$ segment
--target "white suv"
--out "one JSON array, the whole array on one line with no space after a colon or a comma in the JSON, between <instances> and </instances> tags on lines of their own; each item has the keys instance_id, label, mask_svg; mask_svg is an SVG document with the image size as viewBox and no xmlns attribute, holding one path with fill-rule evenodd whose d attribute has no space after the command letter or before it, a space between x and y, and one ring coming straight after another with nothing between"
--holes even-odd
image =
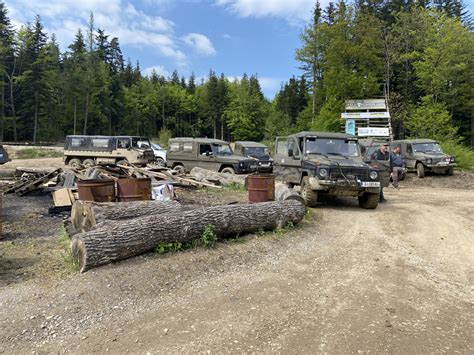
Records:
<instances>
[{"instance_id":1,"label":"white suv","mask_svg":"<svg viewBox=\"0 0 474 355\"><path fill-rule=\"evenodd\" d=\"M166 160L167 151L158 144L154 143L151 143L151 148L153 151L155 156L155 160L156 164L162 166L166 166L166 164L167 158Z\"/></svg>"}]
</instances>

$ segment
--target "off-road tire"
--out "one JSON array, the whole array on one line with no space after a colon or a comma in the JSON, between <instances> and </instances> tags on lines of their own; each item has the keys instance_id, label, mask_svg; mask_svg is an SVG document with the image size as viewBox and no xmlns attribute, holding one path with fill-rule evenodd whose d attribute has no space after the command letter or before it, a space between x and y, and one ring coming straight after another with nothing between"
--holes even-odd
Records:
<instances>
[{"instance_id":1,"label":"off-road tire","mask_svg":"<svg viewBox=\"0 0 474 355\"><path fill-rule=\"evenodd\" d=\"M418 178L424 178L425 176L425 172L424 165L422 163L418 163L416 166L417 174Z\"/></svg>"},{"instance_id":2,"label":"off-road tire","mask_svg":"<svg viewBox=\"0 0 474 355\"><path fill-rule=\"evenodd\" d=\"M454 172L454 168L452 166L448 168L445 173L447 176L452 176Z\"/></svg>"},{"instance_id":3,"label":"off-road tire","mask_svg":"<svg viewBox=\"0 0 474 355\"><path fill-rule=\"evenodd\" d=\"M84 167L88 168L96 165L95 161L92 159L86 159L81 163L85 166Z\"/></svg>"},{"instance_id":4,"label":"off-road tire","mask_svg":"<svg viewBox=\"0 0 474 355\"><path fill-rule=\"evenodd\" d=\"M68 165L75 169L80 167L81 163L81 160L77 158L72 158L74 159L69 160Z\"/></svg>"},{"instance_id":5,"label":"off-road tire","mask_svg":"<svg viewBox=\"0 0 474 355\"><path fill-rule=\"evenodd\" d=\"M366 192L361 196L358 197L359 205L361 208L368 209L373 209L377 208L379 201L380 194L378 193L370 193Z\"/></svg>"},{"instance_id":6,"label":"off-road tire","mask_svg":"<svg viewBox=\"0 0 474 355\"><path fill-rule=\"evenodd\" d=\"M155 159L155 163L156 165L164 167L166 164L165 160L163 158L159 157Z\"/></svg>"},{"instance_id":7,"label":"off-road tire","mask_svg":"<svg viewBox=\"0 0 474 355\"><path fill-rule=\"evenodd\" d=\"M309 183L309 178L308 176L304 176L302 180L301 187L301 193L300 191L301 196L305 202L306 206L311 207L315 207L317 203L318 198L318 194L317 191L312 190Z\"/></svg>"},{"instance_id":8,"label":"off-road tire","mask_svg":"<svg viewBox=\"0 0 474 355\"><path fill-rule=\"evenodd\" d=\"M226 174L235 174L235 170L231 167L226 167L222 169L221 172L221 173Z\"/></svg>"},{"instance_id":9,"label":"off-road tire","mask_svg":"<svg viewBox=\"0 0 474 355\"><path fill-rule=\"evenodd\" d=\"M183 165L182 164L178 164L173 167L173 170L178 172L179 173L183 174L185 173L185 169Z\"/></svg>"}]
</instances>

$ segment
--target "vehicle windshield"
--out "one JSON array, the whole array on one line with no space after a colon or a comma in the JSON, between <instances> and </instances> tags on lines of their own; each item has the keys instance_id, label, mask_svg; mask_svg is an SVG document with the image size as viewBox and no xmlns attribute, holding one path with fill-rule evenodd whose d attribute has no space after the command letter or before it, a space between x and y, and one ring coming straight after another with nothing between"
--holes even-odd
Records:
<instances>
[{"instance_id":1,"label":"vehicle windshield","mask_svg":"<svg viewBox=\"0 0 474 355\"><path fill-rule=\"evenodd\" d=\"M253 157L257 157L268 154L268 149L264 147L248 147L246 148L245 149L245 155L248 156Z\"/></svg>"},{"instance_id":2,"label":"vehicle windshield","mask_svg":"<svg viewBox=\"0 0 474 355\"><path fill-rule=\"evenodd\" d=\"M428 152L433 153L443 153L441 146L437 143L433 143L429 142L431 143L417 143L413 144L413 151L415 152L424 153Z\"/></svg>"},{"instance_id":3,"label":"vehicle windshield","mask_svg":"<svg viewBox=\"0 0 474 355\"><path fill-rule=\"evenodd\" d=\"M308 137L306 140L305 149L306 149L305 153L308 154L339 155L346 156L353 156L351 157L359 156L359 149L357 141L352 140L348 140L341 138L325 138Z\"/></svg>"},{"instance_id":4,"label":"vehicle windshield","mask_svg":"<svg viewBox=\"0 0 474 355\"><path fill-rule=\"evenodd\" d=\"M232 155L232 151L229 145L227 144L212 144L212 148L215 155Z\"/></svg>"},{"instance_id":5,"label":"vehicle windshield","mask_svg":"<svg viewBox=\"0 0 474 355\"><path fill-rule=\"evenodd\" d=\"M149 149L151 145L150 141L148 139L144 138L132 138L132 147L137 148L145 149Z\"/></svg>"},{"instance_id":6,"label":"vehicle windshield","mask_svg":"<svg viewBox=\"0 0 474 355\"><path fill-rule=\"evenodd\" d=\"M155 143L151 143L151 147L154 149L158 150L162 150L163 149L160 145Z\"/></svg>"}]
</instances>

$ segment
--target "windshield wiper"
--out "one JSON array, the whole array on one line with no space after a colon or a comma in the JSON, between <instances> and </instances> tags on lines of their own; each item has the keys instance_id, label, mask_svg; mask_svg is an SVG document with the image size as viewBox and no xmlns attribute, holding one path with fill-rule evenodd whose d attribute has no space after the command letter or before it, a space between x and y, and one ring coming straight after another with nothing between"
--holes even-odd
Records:
<instances>
[{"instance_id":1,"label":"windshield wiper","mask_svg":"<svg viewBox=\"0 0 474 355\"><path fill-rule=\"evenodd\" d=\"M335 152L328 152L327 154L342 156L347 159L349 159L349 157L341 153Z\"/></svg>"},{"instance_id":2,"label":"windshield wiper","mask_svg":"<svg viewBox=\"0 0 474 355\"><path fill-rule=\"evenodd\" d=\"M308 156L308 154L311 155L321 155L325 157L326 159L330 158L325 154L323 153L313 152L309 152L311 153L306 153Z\"/></svg>"}]
</instances>

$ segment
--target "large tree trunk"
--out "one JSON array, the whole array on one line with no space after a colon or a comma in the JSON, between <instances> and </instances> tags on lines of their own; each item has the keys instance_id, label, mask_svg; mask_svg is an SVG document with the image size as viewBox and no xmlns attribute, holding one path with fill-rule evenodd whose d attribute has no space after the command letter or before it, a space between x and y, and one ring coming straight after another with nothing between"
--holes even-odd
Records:
<instances>
[{"instance_id":1,"label":"large tree trunk","mask_svg":"<svg viewBox=\"0 0 474 355\"><path fill-rule=\"evenodd\" d=\"M183 211L184 207L176 201L156 201L152 200L148 201L112 202L107 202L101 203L97 202L83 201L78 200L74 204L71 211L71 219L72 229L68 232L73 235L82 232L86 232L91 230L99 224L113 220L113 221L129 219L144 216L154 216L157 222L163 213Z\"/></svg>"},{"instance_id":2,"label":"large tree trunk","mask_svg":"<svg viewBox=\"0 0 474 355\"><path fill-rule=\"evenodd\" d=\"M79 261L81 273L94 267L140 254L151 250L161 243L179 242L184 243L201 237L205 229L209 225L213 226L216 236L221 237L232 235L238 235L263 230L271 230L287 225L289 221L295 224L303 219L305 212L305 206L299 202L290 200L282 202L271 202L252 204L218 206L176 213L169 213L161 215L159 219L155 216L150 216L121 221L113 221L105 223L88 232L74 235L72 242L72 255Z\"/></svg>"},{"instance_id":3,"label":"large tree trunk","mask_svg":"<svg viewBox=\"0 0 474 355\"><path fill-rule=\"evenodd\" d=\"M86 97L85 117L84 119L83 134L86 135L87 133L88 116L89 102L89 92L87 92Z\"/></svg>"},{"instance_id":4,"label":"large tree trunk","mask_svg":"<svg viewBox=\"0 0 474 355\"><path fill-rule=\"evenodd\" d=\"M77 96L75 96L74 99L74 111L73 120L74 118L73 127L73 134L76 135L77 119Z\"/></svg>"},{"instance_id":5,"label":"large tree trunk","mask_svg":"<svg viewBox=\"0 0 474 355\"><path fill-rule=\"evenodd\" d=\"M35 91L35 106L34 121L33 140L33 142L36 142L37 140L38 120L38 91Z\"/></svg>"}]
</instances>

